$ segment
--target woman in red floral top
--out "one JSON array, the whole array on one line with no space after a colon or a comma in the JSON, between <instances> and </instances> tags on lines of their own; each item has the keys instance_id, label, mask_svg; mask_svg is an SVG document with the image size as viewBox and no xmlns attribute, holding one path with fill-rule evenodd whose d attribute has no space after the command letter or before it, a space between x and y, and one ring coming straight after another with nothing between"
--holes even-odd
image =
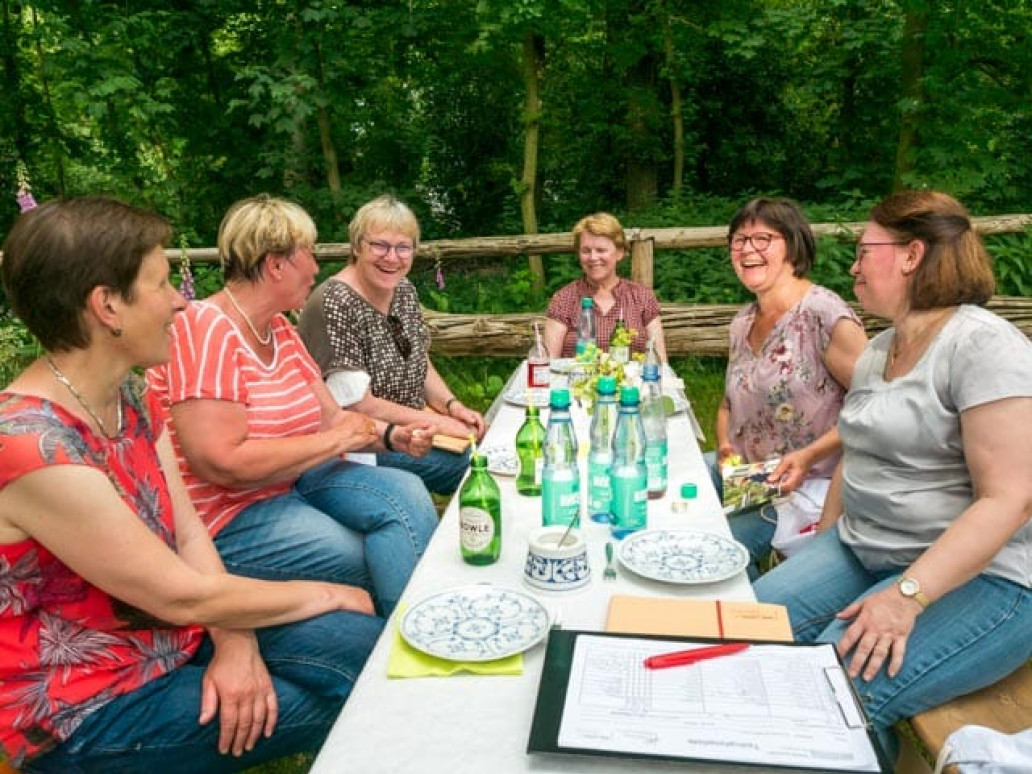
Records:
<instances>
[{"instance_id":1,"label":"woman in red floral top","mask_svg":"<svg viewBox=\"0 0 1032 774\"><path fill-rule=\"evenodd\" d=\"M172 317L185 303L170 282L163 248L171 233L165 219L107 198L47 203L20 216L3 247L2 277L8 301L47 351L0 394L0 748L22 772L234 771L320 744L382 628L366 591L350 586L308 582L274 583L227 575L183 488L160 406L131 372L168 360Z\"/></svg>"}]
</instances>

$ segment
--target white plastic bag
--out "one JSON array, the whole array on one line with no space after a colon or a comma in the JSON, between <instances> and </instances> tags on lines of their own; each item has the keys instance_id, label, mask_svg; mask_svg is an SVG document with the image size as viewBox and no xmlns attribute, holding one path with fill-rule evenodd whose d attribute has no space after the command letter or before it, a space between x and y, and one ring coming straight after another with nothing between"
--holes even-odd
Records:
<instances>
[{"instance_id":1,"label":"white plastic bag","mask_svg":"<svg viewBox=\"0 0 1032 774\"><path fill-rule=\"evenodd\" d=\"M817 478L806 480L793 492L787 498L775 500L774 505L777 511L777 523L771 546L785 557L789 557L814 536L829 485L831 479Z\"/></svg>"},{"instance_id":2,"label":"white plastic bag","mask_svg":"<svg viewBox=\"0 0 1032 774\"><path fill-rule=\"evenodd\" d=\"M975 725L966 725L951 733L944 744L936 765L935 774L941 774L944 766L950 764L955 765L961 774L1029 774L1032 770L1032 728L1013 734L1005 734L986 727Z\"/></svg>"}]
</instances>

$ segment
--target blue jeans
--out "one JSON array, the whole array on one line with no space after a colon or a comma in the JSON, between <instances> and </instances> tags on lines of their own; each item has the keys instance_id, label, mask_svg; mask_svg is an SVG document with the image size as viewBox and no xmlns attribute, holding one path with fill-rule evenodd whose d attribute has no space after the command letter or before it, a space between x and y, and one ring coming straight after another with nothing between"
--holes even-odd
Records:
<instances>
[{"instance_id":1,"label":"blue jeans","mask_svg":"<svg viewBox=\"0 0 1032 774\"><path fill-rule=\"evenodd\" d=\"M761 506L728 516L729 526L733 537L748 549L750 556L750 562L746 569L750 581L756 581L760 574L760 563L770 555L772 548L772 543L777 525L777 510L770 502Z\"/></svg>"},{"instance_id":2,"label":"blue jeans","mask_svg":"<svg viewBox=\"0 0 1032 774\"><path fill-rule=\"evenodd\" d=\"M891 729L896 722L988 685L1008 675L1032 657L1032 591L1011 581L981 574L933 603L919 616L907 642L903 667L894 678L887 677L884 668L869 682L859 677L853 682L869 716L890 752L895 745ZM863 567L852 551L839 540L836 528L818 535L789 560L770 570L753 585L758 600L787 605L797 641L838 643L851 621L838 621L833 616L853 601L895 583L900 573L889 571L874 574Z\"/></svg>"},{"instance_id":3,"label":"blue jeans","mask_svg":"<svg viewBox=\"0 0 1032 774\"><path fill-rule=\"evenodd\" d=\"M275 686L280 716L272 737L261 737L252 751L239 757L218 753L219 718L202 726L197 722L201 704L202 678L215 649L207 636L193 659L186 664L128 694L116 698L89 715L63 745L21 768L23 772L73 774L117 774L165 772L203 772L207 774L240 771L286 755L319 749L384 627L382 618L340 611L293 624L256 631L261 651Z\"/></svg>"},{"instance_id":4,"label":"blue jeans","mask_svg":"<svg viewBox=\"0 0 1032 774\"><path fill-rule=\"evenodd\" d=\"M429 491L441 495L452 495L458 488L469 465L469 451L459 454L441 449L432 448L424 457L416 457L398 452L385 452L376 454L377 465L395 468L411 472L419 477Z\"/></svg>"},{"instance_id":5,"label":"blue jeans","mask_svg":"<svg viewBox=\"0 0 1032 774\"><path fill-rule=\"evenodd\" d=\"M330 581L364 587L371 593L379 613L386 617L395 607L439 520L426 488L416 476L402 471L334 460L302 474L289 493L250 505L238 514L215 536L215 544L230 573L271 580L305 579Z\"/></svg>"}]
</instances>

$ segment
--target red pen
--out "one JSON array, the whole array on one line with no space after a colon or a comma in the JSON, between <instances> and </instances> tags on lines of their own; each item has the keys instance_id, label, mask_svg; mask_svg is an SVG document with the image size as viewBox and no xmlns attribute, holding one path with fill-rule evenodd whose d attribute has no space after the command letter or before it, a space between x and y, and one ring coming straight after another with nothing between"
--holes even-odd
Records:
<instances>
[{"instance_id":1,"label":"red pen","mask_svg":"<svg viewBox=\"0 0 1032 774\"><path fill-rule=\"evenodd\" d=\"M703 647L657 655L644 659L644 667L651 669L655 669L694 664L701 661L741 652L749 648L749 643L731 643L720 645Z\"/></svg>"}]
</instances>

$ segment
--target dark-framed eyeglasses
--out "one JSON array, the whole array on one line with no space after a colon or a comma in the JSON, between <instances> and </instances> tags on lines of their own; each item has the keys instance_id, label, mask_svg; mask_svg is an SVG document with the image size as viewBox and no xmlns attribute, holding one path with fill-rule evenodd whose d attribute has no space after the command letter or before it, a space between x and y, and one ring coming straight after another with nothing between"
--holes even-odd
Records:
<instances>
[{"instance_id":1,"label":"dark-framed eyeglasses","mask_svg":"<svg viewBox=\"0 0 1032 774\"><path fill-rule=\"evenodd\" d=\"M749 235L743 234L735 234L729 238L729 245L731 250L737 252L742 251L748 242L757 252L763 252L769 248L773 240L778 239L783 239L782 235L777 233L763 232L757 232Z\"/></svg>"},{"instance_id":2,"label":"dark-framed eyeglasses","mask_svg":"<svg viewBox=\"0 0 1032 774\"><path fill-rule=\"evenodd\" d=\"M398 258L405 260L412 258L414 254L414 245L410 243L404 242L394 244L378 240L371 240L363 238L373 256L379 258L386 257L393 248Z\"/></svg>"},{"instance_id":3,"label":"dark-framed eyeglasses","mask_svg":"<svg viewBox=\"0 0 1032 774\"><path fill-rule=\"evenodd\" d=\"M403 324L400 318L394 315L388 315L387 320L388 326L392 340L398 352L403 359L407 360L411 354L412 350L412 343L405 333Z\"/></svg>"},{"instance_id":4,"label":"dark-framed eyeglasses","mask_svg":"<svg viewBox=\"0 0 1032 774\"><path fill-rule=\"evenodd\" d=\"M863 241L856 243L855 257L857 261L861 261L864 255L865 249L870 247L885 246L902 246L909 243L902 241L877 241L861 242Z\"/></svg>"}]
</instances>

